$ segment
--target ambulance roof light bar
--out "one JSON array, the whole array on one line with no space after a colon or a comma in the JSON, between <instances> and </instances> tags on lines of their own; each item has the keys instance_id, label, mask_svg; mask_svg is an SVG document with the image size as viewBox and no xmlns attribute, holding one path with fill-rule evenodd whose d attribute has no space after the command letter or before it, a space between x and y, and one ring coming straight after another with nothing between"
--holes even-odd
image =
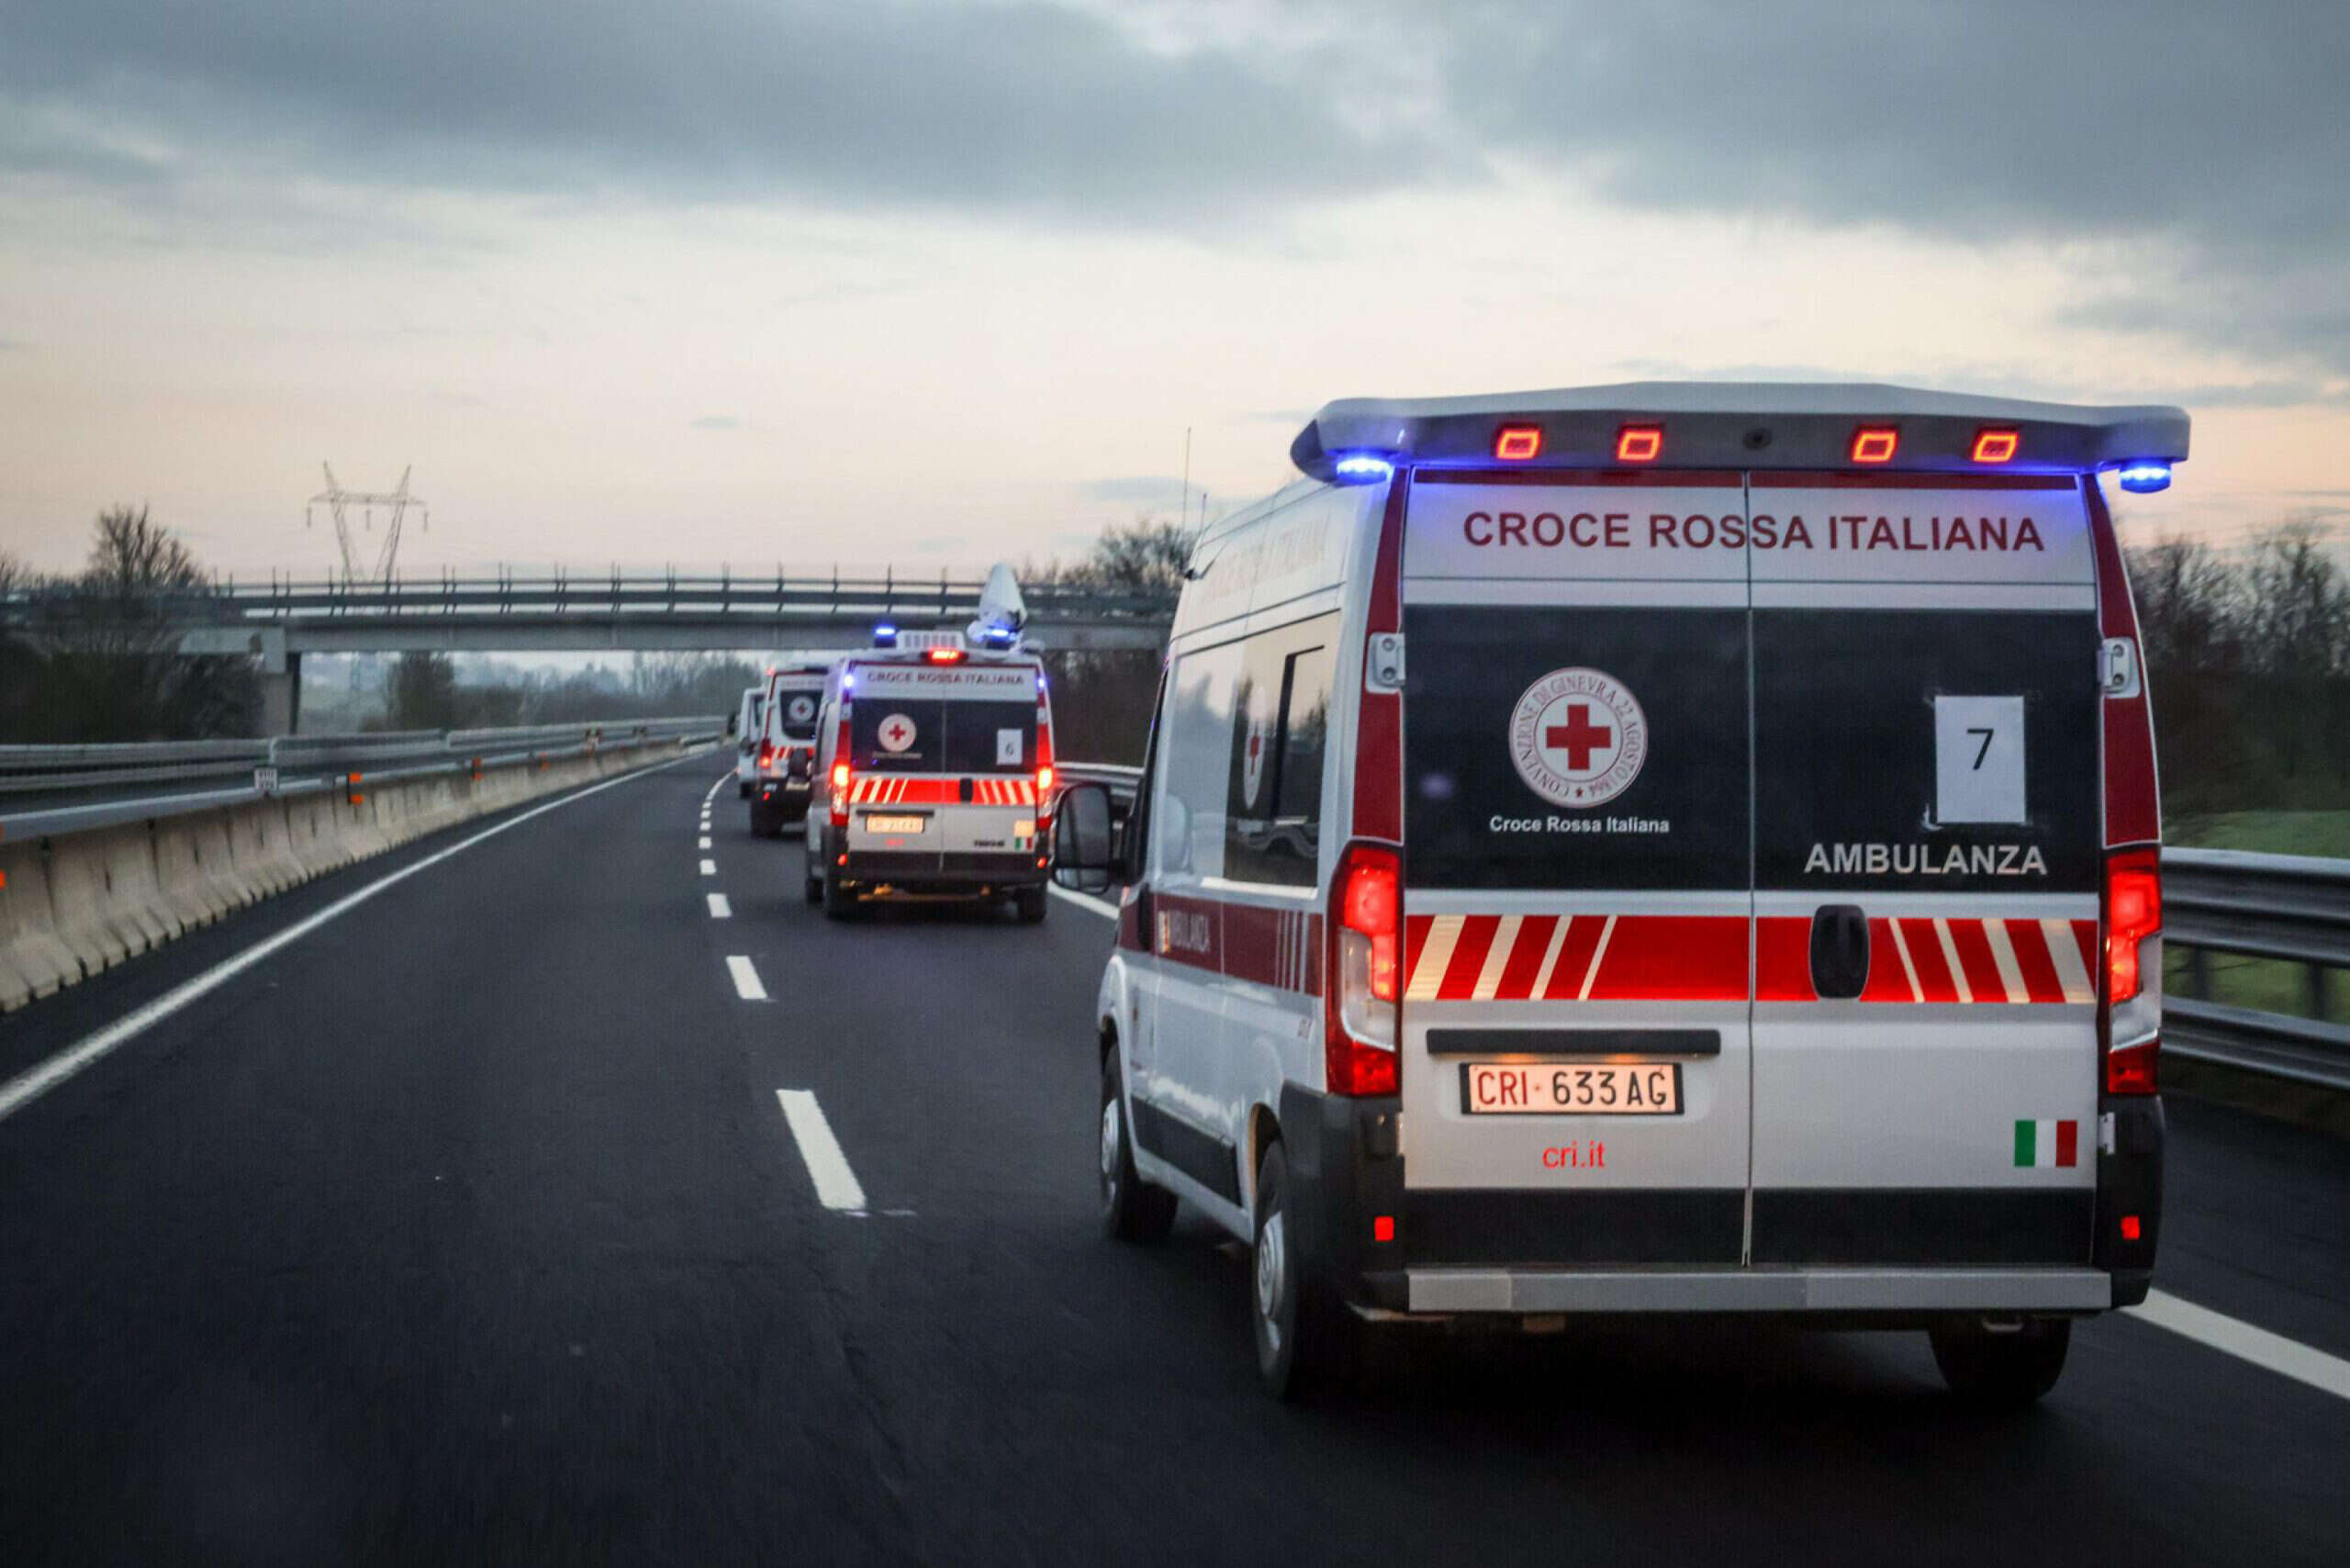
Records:
<instances>
[{"instance_id":1,"label":"ambulance roof light bar","mask_svg":"<svg viewBox=\"0 0 2350 1568\"><path fill-rule=\"evenodd\" d=\"M2127 492L2141 494L2155 493L2167 488L2171 481L2171 465L2165 461L2147 459L2126 462L2120 466L2118 479L2121 487Z\"/></svg>"},{"instance_id":2,"label":"ambulance roof light bar","mask_svg":"<svg viewBox=\"0 0 2350 1568\"><path fill-rule=\"evenodd\" d=\"M2187 458L2190 423L2184 410L2164 406L2085 406L1940 392L1874 384L1711 383L1651 382L1442 398L1339 400L1325 406L1293 441L1291 457L1304 474L1330 483L1382 481L1398 465L1607 468L1638 459L1616 456L1626 426L1670 428L1676 468L1839 471L1852 466L1856 429L1897 431L1893 453L1869 467L1901 472L1978 473L1990 462L2005 473L2078 475L2138 464L2175 464ZM1530 459L1498 454L1497 433L1504 426L1539 429L1539 454ZM1986 427L2015 438L2009 458L1975 454Z\"/></svg>"}]
</instances>

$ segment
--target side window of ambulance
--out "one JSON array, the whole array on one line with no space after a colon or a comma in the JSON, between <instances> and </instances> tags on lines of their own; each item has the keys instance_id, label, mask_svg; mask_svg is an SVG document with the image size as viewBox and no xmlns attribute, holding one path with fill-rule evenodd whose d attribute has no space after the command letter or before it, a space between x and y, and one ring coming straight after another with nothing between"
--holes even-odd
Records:
<instances>
[{"instance_id":1,"label":"side window of ambulance","mask_svg":"<svg viewBox=\"0 0 2350 1568\"><path fill-rule=\"evenodd\" d=\"M1236 696L1242 663L1241 644L1234 644L1179 657L1170 667L1158 766L1160 770L1152 813L1154 879L1214 877L1224 874L1225 840L1225 810L1228 789L1230 737L1235 725Z\"/></svg>"},{"instance_id":2,"label":"side window of ambulance","mask_svg":"<svg viewBox=\"0 0 2350 1568\"><path fill-rule=\"evenodd\" d=\"M1315 881L1325 746L1333 679L1335 616L1253 636L1248 642L1232 736L1226 811L1225 876L1233 879L1286 886L1312 886Z\"/></svg>"}]
</instances>

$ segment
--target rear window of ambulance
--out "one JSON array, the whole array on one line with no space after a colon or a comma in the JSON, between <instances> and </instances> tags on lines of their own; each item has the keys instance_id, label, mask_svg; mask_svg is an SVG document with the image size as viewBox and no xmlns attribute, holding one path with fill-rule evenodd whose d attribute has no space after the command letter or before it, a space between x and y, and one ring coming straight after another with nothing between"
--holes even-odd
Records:
<instances>
[{"instance_id":1,"label":"rear window of ambulance","mask_svg":"<svg viewBox=\"0 0 2350 1568\"><path fill-rule=\"evenodd\" d=\"M783 688L777 690L774 729L789 740L803 742L814 739L822 696L821 685L811 684L802 689Z\"/></svg>"},{"instance_id":2,"label":"rear window of ambulance","mask_svg":"<svg viewBox=\"0 0 2350 1568\"><path fill-rule=\"evenodd\" d=\"M1035 767L1036 706L1033 700L951 700L890 697L857 700L851 709L851 762L858 770L969 775L1022 773Z\"/></svg>"},{"instance_id":3,"label":"rear window of ambulance","mask_svg":"<svg viewBox=\"0 0 2350 1568\"><path fill-rule=\"evenodd\" d=\"M1406 874L1410 886L1431 888L1743 889L1750 879L1746 616L1743 609L1642 609L1481 604L1414 604L1405 610ZM1600 803L1583 809L1546 797L1525 771L1561 791L1560 776L1519 767L1513 739L1528 724L1561 763L1601 761L1628 737L1605 702L1569 695L1533 700L1547 680L1574 670L1596 670L1636 701L1641 761L1631 779Z\"/></svg>"}]
</instances>

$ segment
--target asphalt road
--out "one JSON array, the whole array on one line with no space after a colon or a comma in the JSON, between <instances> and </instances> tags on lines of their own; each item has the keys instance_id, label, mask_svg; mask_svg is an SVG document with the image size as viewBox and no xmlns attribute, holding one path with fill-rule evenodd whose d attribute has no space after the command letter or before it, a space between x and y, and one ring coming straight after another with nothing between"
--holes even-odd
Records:
<instances>
[{"instance_id":1,"label":"asphalt road","mask_svg":"<svg viewBox=\"0 0 2350 1568\"><path fill-rule=\"evenodd\" d=\"M1945 1399L1922 1338L1707 1327L1409 1344L1373 1391L1332 1408L1279 1407L1255 1389L1241 1256L1188 1216L1163 1248L1117 1248L1093 1228L1095 1061L1088 1018L1109 922L1063 899L1042 929L924 909L836 926L801 902L799 848L748 837L731 784L716 792L711 849L694 842L719 760L699 758L567 803L424 870L271 956L0 1122L0 1563L1315 1562L2350 1562L2350 1402L2122 1315L2085 1324L2055 1394L2022 1417L1966 1417ZM2162 1289L2338 1356L2350 1356L2350 1146L2201 1104L2177 1103ZM314 884L0 1023L0 1078L43 1058L465 829ZM777 1092L811 1092L866 1207L825 1207ZM738 994L740 957L768 1000Z\"/></svg>"}]
</instances>

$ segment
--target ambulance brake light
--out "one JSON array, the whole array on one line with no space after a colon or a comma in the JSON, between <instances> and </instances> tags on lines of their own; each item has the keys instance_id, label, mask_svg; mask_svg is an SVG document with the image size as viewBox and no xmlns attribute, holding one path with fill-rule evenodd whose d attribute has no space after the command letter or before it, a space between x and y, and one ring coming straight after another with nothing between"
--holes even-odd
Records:
<instances>
[{"instance_id":1,"label":"ambulance brake light","mask_svg":"<svg viewBox=\"0 0 2350 1568\"><path fill-rule=\"evenodd\" d=\"M851 768L849 763L835 763L832 772L832 789L836 792L846 792L851 775Z\"/></svg>"},{"instance_id":2,"label":"ambulance brake light","mask_svg":"<svg viewBox=\"0 0 2350 1568\"><path fill-rule=\"evenodd\" d=\"M1338 457L1332 465L1333 476L1341 483L1372 483L1382 481L1392 476L1393 466L1392 461L1385 456L1374 454L1356 453Z\"/></svg>"},{"instance_id":3,"label":"ambulance brake light","mask_svg":"<svg viewBox=\"0 0 2350 1568\"><path fill-rule=\"evenodd\" d=\"M2160 929L2161 901L2158 865L2151 852L2116 856L2109 865L2107 879L2107 946L2109 1000L2116 1004L2136 998L2143 980L2141 963L2141 945Z\"/></svg>"},{"instance_id":4,"label":"ambulance brake light","mask_svg":"<svg viewBox=\"0 0 2350 1568\"><path fill-rule=\"evenodd\" d=\"M1983 429L1976 433L1971 452L1971 460L1978 464L1994 465L2008 463L2014 458L2020 447L2020 431L2010 429Z\"/></svg>"},{"instance_id":5,"label":"ambulance brake light","mask_svg":"<svg viewBox=\"0 0 2350 1568\"><path fill-rule=\"evenodd\" d=\"M1661 454L1663 431L1661 426L1648 425L1626 425L1619 430L1616 452L1617 460L1620 463L1648 463L1655 460Z\"/></svg>"},{"instance_id":6,"label":"ambulance brake light","mask_svg":"<svg viewBox=\"0 0 2350 1568\"><path fill-rule=\"evenodd\" d=\"M2122 465L2119 471L2119 482L2122 489L2131 493L2144 494L2155 493L2167 488L2171 480L2171 466L2166 461L2141 460Z\"/></svg>"},{"instance_id":7,"label":"ambulance brake light","mask_svg":"<svg viewBox=\"0 0 2350 1568\"><path fill-rule=\"evenodd\" d=\"M1360 843L1349 845L1342 854L1334 881L1326 1008L1326 1071L1328 1092L1345 1095L1382 1095L1396 1093L1399 1082L1397 1047L1403 929L1399 856L1392 847Z\"/></svg>"},{"instance_id":8,"label":"ambulance brake light","mask_svg":"<svg viewBox=\"0 0 2350 1568\"><path fill-rule=\"evenodd\" d=\"M1528 461L1539 456L1542 443L1541 427L1527 425L1504 425L1496 433L1494 448L1494 458L1504 461Z\"/></svg>"},{"instance_id":9,"label":"ambulance brake light","mask_svg":"<svg viewBox=\"0 0 2350 1568\"><path fill-rule=\"evenodd\" d=\"M1054 768L1049 766L1043 766L1036 770L1036 789L1041 798L1052 789L1055 774Z\"/></svg>"},{"instance_id":10,"label":"ambulance brake light","mask_svg":"<svg viewBox=\"0 0 2350 1568\"><path fill-rule=\"evenodd\" d=\"M961 663L966 656L964 650L951 647L933 647L925 651L925 657L930 663L945 665Z\"/></svg>"},{"instance_id":11,"label":"ambulance brake light","mask_svg":"<svg viewBox=\"0 0 2350 1568\"><path fill-rule=\"evenodd\" d=\"M1898 444L1898 431L1894 427L1863 427L1856 431L1850 448L1850 461L1855 464L1878 465L1888 463L1894 458Z\"/></svg>"}]
</instances>

